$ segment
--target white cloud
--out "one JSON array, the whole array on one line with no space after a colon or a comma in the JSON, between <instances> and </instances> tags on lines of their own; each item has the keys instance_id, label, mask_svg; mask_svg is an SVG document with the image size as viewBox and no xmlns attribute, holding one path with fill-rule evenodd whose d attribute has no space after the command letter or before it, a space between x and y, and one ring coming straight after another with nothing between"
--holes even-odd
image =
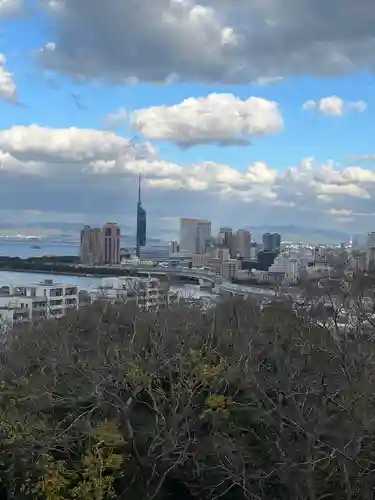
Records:
<instances>
[{"instance_id":1,"label":"white cloud","mask_svg":"<svg viewBox=\"0 0 375 500\"><path fill-rule=\"evenodd\" d=\"M113 0L110 10L103 0L40 0L51 21L50 27L56 47L53 51L43 51L40 58L45 65L71 75L106 79L122 83L129 78L152 82L165 82L170 76L185 81L249 83L261 78L307 74L321 76L331 76L364 69L373 71L375 67L375 41L373 34L375 15L373 0L334 0L330 3L307 0L269 0L265 1L233 0L156 0L148 2L136 0Z\"/></svg>"},{"instance_id":2,"label":"white cloud","mask_svg":"<svg viewBox=\"0 0 375 500\"><path fill-rule=\"evenodd\" d=\"M362 167L348 167L343 170L342 175L345 180L349 182L366 183L375 183L375 172L371 170L360 168Z\"/></svg>"},{"instance_id":3,"label":"white cloud","mask_svg":"<svg viewBox=\"0 0 375 500\"><path fill-rule=\"evenodd\" d=\"M24 164L12 156L9 152L5 152L1 150L0 151L0 172L2 171L6 171L15 172L19 174L23 169L24 168Z\"/></svg>"},{"instance_id":4,"label":"white cloud","mask_svg":"<svg viewBox=\"0 0 375 500\"><path fill-rule=\"evenodd\" d=\"M358 185L352 184L329 184L315 183L314 189L317 194L328 195L346 195L354 197L367 199L371 198L371 197L367 190Z\"/></svg>"},{"instance_id":5,"label":"white cloud","mask_svg":"<svg viewBox=\"0 0 375 500\"><path fill-rule=\"evenodd\" d=\"M0 53L0 98L7 101L16 103L18 99L17 92L17 88L15 83L13 79L13 75L6 68L6 58L4 54ZM1 10L1 3L0 5L0 12Z\"/></svg>"},{"instance_id":6,"label":"white cloud","mask_svg":"<svg viewBox=\"0 0 375 500\"><path fill-rule=\"evenodd\" d=\"M23 159L39 161L75 162L88 162L94 160L113 158L142 156L152 152L152 147L147 143L137 145L132 142L117 135L113 132L89 129L81 129L73 127L65 129L54 129L42 127L35 124L28 126L15 126L7 130L0 130L0 148L6 149L13 155Z\"/></svg>"},{"instance_id":7,"label":"white cloud","mask_svg":"<svg viewBox=\"0 0 375 500\"><path fill-rule=\"evenodd\" d=\"M106 117L105 123L108 128L115 128L119 126L120 125L125 124L128 122L129 118L129 113L125 108L121 108L116 111L110 114Z\"/></svg>"},{"instance_id":8,"label":"white cloud","mask_svg":"<svg viewBox=\"0 0 375 500\"><path fill-rule=\"evenodd\" d=\"M309 101L304 102L302 106L303 109L307 111L311 110L315 110L317 106L317 105L316 101L312 100L307 100Z\"/></svg>"},{"instance_id":9,"label":"white cloud","mask_svg":"<svg viewBox=\"0 0 375 500\"><path fill-rule=\"evenodd\" d=\"M364 154L360 155L352 154L347 159L347 161L352 162L361 162L374 161L375 159L375 154Z\"/></svg>"},{"instance_id":10,"label":"white cloud","mask_svg":"<svg viewBox=\"0 0 375 500\"><path fill-rule=\"evenodd\" d=\"M336 96L333 96L320 99L318 105L318 113L329 116L342 116L344 112L344 103L342 99Z\"/></svg>"},{"instance_id":11,"label":"white cloud","mask_svg":"<svg viewBox=\"0 0 375 500\"><path fill-rule=\"evenodd\" d=\"M261 98L253 97L243 100L237 98L232 94L211 94L206 97L185 99L182 103L172 106L159 106L135 111L132 116L132 126L147 138L157 140L167 140L172 141L182 146L189 146L205 143L216 143L222 145L244 145L249 144L251 138L278 132L283 128L283 119L277 103Z\"/></svg>"},{"instance_id":12,"label":"white cloud","mask_svg":"<svg viewBox=\"0 0 375 500\"><path fill-rule=\"evenodd\" d=\"M260 77L255 80L252 83L256 84L254 85L265 86L274 84L284 81L284 77L280 76L273 76L269 77Z\"/></svg>"},{"instance_id":13,"label":"white cloud","mask_svg":"<svg viewBox=\"0 0 375 500\"><path fill-rule=\"evenodd\" d=\"M330 209L326 211L327 214L332 215L342 216L347 217L345 216L350 216L353 212L352 210L342 209Z\"/></svg>"},{"instance_id":14,"label":"white cloud","mask_svg":"<svg viewBox=\"0 0 375 500\"><path fill-rule=\"evenodd\" d=\"M349 102L348 105L349 109L351 109L358 112L359 113L361 113L367 110L368 106L366 102L362 100L357 100L359 101Z\"/></svg>"},{"instance_id":15,"label":"white cloud","mask_svg":"<svg viewBox=\"0 0 375 500\"><path fill-rule=\"evenodd\" d=\"M342 116L346 113L353 111L360 113L364 112L367 108L367 103L362 100L350 102L346 102L341 98L337 96L330 96L319 99L315 101L311 100L306 101L302 106L304 110L309 111L316 111L318 114L326 116Z\"/></svg>"}]
</instances>

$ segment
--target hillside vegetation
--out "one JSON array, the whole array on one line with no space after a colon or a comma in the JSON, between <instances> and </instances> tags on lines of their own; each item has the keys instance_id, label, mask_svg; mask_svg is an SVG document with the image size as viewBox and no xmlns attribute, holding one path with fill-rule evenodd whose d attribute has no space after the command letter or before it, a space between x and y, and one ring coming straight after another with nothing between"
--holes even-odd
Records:
<instances>
[{"instance_id":1,"label":"hillside vegetation","mask_svg":"<svg viewBox=\"0 0 375 500\"><path fill-rule=\"evenodd\" d=\"M183 500L187 499L212 500L275 500L372 499L375 483L375 349L371 335L337 342L328 331L296 316L288 306L271 307L262 311L250 302L232 300L203 316L198 310L181 308L154 315L139 312L129 306L88 306L58 322L48 322L16 332L1 348L0 455L0 476L3 498L22 500L109 500Z\"/></svg>"}]
</instances>

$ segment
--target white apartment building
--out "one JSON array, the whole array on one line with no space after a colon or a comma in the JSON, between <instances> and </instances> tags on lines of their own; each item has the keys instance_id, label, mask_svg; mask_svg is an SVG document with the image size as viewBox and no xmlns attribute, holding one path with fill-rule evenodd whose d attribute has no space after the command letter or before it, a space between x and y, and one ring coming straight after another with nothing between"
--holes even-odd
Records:
<instances>
[{"instance_id":1,"label":"white apartment building","mask_svg":"<svg viewBox=\"0 0 375 500\"><path fill-rule=\"evenodd\" d=\"M205 254L207 243L211 238L211 221L189 218L180 218L180 252L188 252L192 254Z\"/></svg>"},{"instance_id":2,"label":"white apartment building","mask_svg":"<svg viewBox=\"0 0 375 500\"><path fill-rule=\"evenodd\" d=\"M13 326L21 322L38 321L51 318L61 318L71 309L77 309L79 306L79 288L75 285L46 280L34 284L26 285L7 285L0 288L0 323L7 326Z\"/></svg>"},{"instance_id":3,"label":"white apartment building","mask_svg":"<svg viewBox=\"0 0 375 500\"><path fill-rule=\"evenodd\" d=\"M40 314L38 319L42 319L45 318L46 305L46 301L42 301L42 307L39 308L37 303L31 298L12 296L0 296L0 332L3 333L8 327L12 327L18 324L29 322L34 319L36 320L35 316L38 312Z\"/></svg>"},{"instance_id":4,"label":"white apartment building","mask_svg":"<svg viewBox=\"0 0 375 500\"><path fill-rule=\"evenodd\" d=\"M90 297L92 302L99 300L105 300L114 303L125 303L134 299L141 310L157 311L177 303L179 299L177 294L169 290L169 286L163 286L159 279L153 278L113 277L115 278L103 278L101 286L96 289L90 291Z\"/></svg>"},{"instance_id":5,"label":"white apartment building","mask_svg":"<svg viewBox=\"0 0 375 500\"><path fill-rule=\"evenodd\" d=\"M269 269L268 272L271 276L284 274L284 283L293 284L293 285L298 283L301 275L301 261L296 257L290 257L289 255L281 254L276 257L274 262Z\"/></svg>"}]
</instances>

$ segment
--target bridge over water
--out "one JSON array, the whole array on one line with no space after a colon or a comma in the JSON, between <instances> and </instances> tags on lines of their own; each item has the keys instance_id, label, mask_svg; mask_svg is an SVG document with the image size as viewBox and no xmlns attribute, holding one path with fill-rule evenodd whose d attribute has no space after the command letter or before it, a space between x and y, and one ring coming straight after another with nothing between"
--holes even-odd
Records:
<instances>
[{"instance_id":1,"label":"bridge over water","mask_svg":"<svg viewBox=\"0 0 375 500\"><path fill-rule=\"evenodd\" d=\"M271 289L259 286L247 286L238 284L234 284L231 282L213 272L205 271L176 268L165 268L142 266L129 268L139 274L161 275L181 277L187 277L197 279L198 281L209 282L213 284L219 293L225 293L233 295L248 296L253 295L272 298L277 295L275 291ZM293 291L292 294L298 294L297 292Z\"/></svg>"}]
</instances>

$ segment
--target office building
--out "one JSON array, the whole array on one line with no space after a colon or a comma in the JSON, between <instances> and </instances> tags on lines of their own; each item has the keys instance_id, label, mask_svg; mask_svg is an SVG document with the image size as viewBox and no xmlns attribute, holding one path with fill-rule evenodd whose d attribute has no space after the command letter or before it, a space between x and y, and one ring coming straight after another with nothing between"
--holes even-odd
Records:
<instances>
[{"instance_id":1,"label":"office building","mask_svg":"<svg viewBox=\"0 0 375 500\"><path fill-rule=\"evenodd\" d=\"M231 259L229 260L221 263L221 274L224 278L228 279L235 278L237 274L240 269L240 263L241 262L236 259Z\"/></svg>"},{"instance_id":2,"label":"office building","mask_svg":"<svg viewBox=\"0 0 375 500\"><path fill-rule=\"evenodd\" d=\"M280 252L281 246L281 235L277 233L266 233L264 234L263 235L263 247L264 251L269 252Z\"/></svg>"},{"instance_id":3,"label":"office building","mask_svg":"<svg viewBox=\"0 0 375 500\"><path fill-rule=\"evenodd\" d=\"M90 236L90 245L91 257L92 265L101 265L103 262L103 234L101 228L92 228Z\"/></svg>"},{"instance_id":4,"label":"office building","mask_svg":"<svg viewBox=\"0 0 375 500\"><path fill-rule=\"evenodd\" d=\"M146 210L142 207L141 196L141 176L139 176L138 191L137 213L136 240L136 255L139 259L141 257L140 248L146 246L147 215Z\"/></svg>"},{"instance_id":5,"label":"office building","mask_svg":"<svg viewBox=\"0 0 375 500\"><path fill-rule=\"evenodd\" d=\"M117 223L108 222L104 225L102 230L103 234L104 244L103 243L104 264L109 265L118 265L120 262L120 229Z\"/></svg>"},{"instance_id":6,"label":"office building","mask_svg":"<svg viewBox=\"0 0 375 500\"><path fill-rule=\"evenodd\" d=\"M169 243L169 255L172 256L175 254L179 253L180 249L180 246L178 241L177 241L174 240Z\"/></svg>"},{"instance_id":7,"label":"office building","mask_svg":"<svg viewBox=\"0 0 375 500\"><path fill-rule=\"evenodd\" d=\"M227 248L230 248L233 232L232 233L232 228L226 227L222 227L224 228L220 228L219 235L219 244Z\"/></svg>"},{"instance_id":8,"label":"office building","mask_svg":"<svg viewBox=\"0 0 375 500\"><path fill-rule=\"evenodd\" d=\"M249 259L251 255L251 234L249 231L241 229L237 231L236 236L236 242L237 252L238 256L242 258Z\"/></svg>"},{"instance_id":9,"label":"office building","mask_svg":"<svg viewBox=\"0 0 375 500\"><path fill-rule=\"evenodd\" d=\"M152 261L157 261L164 260L169 258L170 252L169 245L163 244L165 245L158 245L146 246L140 249L140 255L139 257L141 261L151 260Z\"/></svg>"},{"instance_id":10,"label":"office building","mask_svg":"<svg viewBox=\"0 0 375 500\"><path fill-rule=\"evenodd\" d=\"M210 252L210 254L211 258L216 259L217 259L221 262L230 260L230 252L228 248L224 247L218 247L214 249Z\"/></svg>"},{"instance_id":11,"label":"office building","mask_svg":"<svg viewBox=\"0 0 375 500\"><path fill-rule=\"evenodd\" d=\"M189 218L180 218L180 251L195 254L204 254L211 242L211 221Z\"/></svg>"},{"instance_id":12,"label":"office building","mask_svg":"<svg viewBox=\"0 0 375 500\"><path fill-rule=\"evenodd\" d=\"M233 232L232 228L226 227L224 227L220 229L218 237L218 242L219 246L223 247L228 249L230 254L231 258L237 258L237 240L236 236Z\"/></svg>"},{"instance_id":13,"label":"office building","mask_svg":"<svg viewBox=\"0 0 375 500\"><path fill-rule=\"evenodd\" d=\"M103 234L100 228L92 228L89 226L85 226L81 231L80 248L80 259L81 263L89 266L96 265L101 265L103 262Z\"/></svg>"},{"instance_id":14,"label":"office building","mask_svg":"<svg viewBox=\"0 0 375 500\"><path fill-rule=\"evenodd\" d=\"M366 259L366 269L369 271L374 271L375 269L375 232L370 232L372 233L369 233L367 238Z\"/></svg>"},{"instance_id":15,"label":"office building","mask_svg":"<svg viewBox=\"0 0 375 500\"><path fill-rule=\"evenodd\" d=\"M90 226L83 226L85 227L81 230L80 237L80 262L83 264L87 264L89 265L91 260L90 245L90 238L91 230Z\"/></svg>"},{"instance_id":16,"label":"office building","mask_svg":"<svg viewBox=\"0 0 375 500\"><path fill-rule=\"evenodd\" d=\"M263 250L267 252L271 252L273 249L273 235L270 233L265 233L262 238L263 242Z\"/></svg>"}]
</instances>

